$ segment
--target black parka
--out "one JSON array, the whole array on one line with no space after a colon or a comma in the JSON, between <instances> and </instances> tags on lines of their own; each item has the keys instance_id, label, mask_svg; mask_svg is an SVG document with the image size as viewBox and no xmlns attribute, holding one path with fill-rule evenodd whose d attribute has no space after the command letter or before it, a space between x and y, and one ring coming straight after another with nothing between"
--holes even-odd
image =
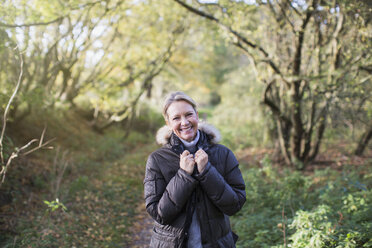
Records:
<instances>
[{"instance_id":1,"label":"black parka","mask_svg":"<svg viewBox=\"0 0 372 248\"><path fill-rule=\"evenodd\" d=\"M233 236L228 217L239 211L242 207L246 199L244 181L238 166L238 162L232 152L224 146L216 143L217 131L209 125L199 125L200 137L196 147L203 149L208 155L208 163L204 171L200 174L191 176L179 167L180 155L184 150L184 146L177 136L169 130L164 133L165 127L158 134L158 143L163 143L163 147L155 151L148 157L144 182L144 192L147 211L155 221L150 246L151 248L165 247L169 248L176 247L185 247L184 242L188 230L185 230L186 217L191 208L196 210L201 232L201 239L203 248L226 248L235 247Z\"/></svg>"}]
</instances>

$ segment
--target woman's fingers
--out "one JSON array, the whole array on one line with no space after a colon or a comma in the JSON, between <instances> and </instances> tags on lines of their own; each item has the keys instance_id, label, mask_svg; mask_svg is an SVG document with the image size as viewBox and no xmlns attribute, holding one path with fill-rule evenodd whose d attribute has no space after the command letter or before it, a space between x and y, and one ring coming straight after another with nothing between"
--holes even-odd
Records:
<instances>
[{"instance_id":1,"label":"woman's fingers","mask_svg":"<svg viewBox=\"0 0 372 248\"><path fill-rule=\"evenodd\" d=\"M199 149L195 154L195 159L200 158L206 158L204 157L208 158L208 156L206 152L202 149Z\"/></svg>"},{"instance_id":2,"label":"woman's fingers","mask_svg":"<svg viewBox=\"0 0 372 248\"><path fill-rule=\"evenodd\" d=\"M180 155L180 159L183 159L194 160L194 155L190 154L191 153L187 150L186 150Z\"/></svg>"},{"instance_id":3,"label":"woman's fingers","mask_svg":"<svg viewBox=\"0 0 372 248\"><path fill-rule=\"evenodd\" d=\"M207 163L208 163L208 155L204 150L200 149L196 152L195 157L195 161L197 164L199 173L201 173L203 172L205 168Z\"/></svg>"},{"instance_id":4,"label":"woman's fingers","mask_svg":"<svg viewBox=\"0 0 372 248\"><path fill-rule=\"evenodd\" d=\"M187 172L187 173L191 175L193 171L195 162L194 157L189 151L185 150L180 156L180 168L181 168Z\"/></svg>"},{"instance_id":5,"label":"woman's fingers","mask_svg":"<svg viewBox=\"0 0 372 248\"><path fill-rule=\"evenodd\" d=\"M190 162L194 163L195 161L194 160L194 156L191 154L190 154L185 157L189 162Z\"/></svg>"},{"instance_id":6,"label":"woman's fingers","mask_svg":"<svg viewBox=\"0 0 372 248\"><path fill-rule=\"evenodd\" d=\"M181 158L189 155L191 153L187 150L183 150L185 151L180 155L181 157Z\"/></svg>"}]
</instances>

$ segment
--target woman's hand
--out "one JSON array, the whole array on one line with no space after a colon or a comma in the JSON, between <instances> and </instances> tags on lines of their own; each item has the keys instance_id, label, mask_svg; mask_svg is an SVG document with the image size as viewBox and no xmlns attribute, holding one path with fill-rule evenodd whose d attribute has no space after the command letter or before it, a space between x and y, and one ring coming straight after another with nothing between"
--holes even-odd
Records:
<instances>
[{"instance_id":1,"label":"woman's hand","mask_svg":"<svg viewBox=\"0 0 372 248\"><path fill-rule=\"evenodd\" d=\"M197 164L197 166L199 173L202 173L204 170L208 162L208 155L203 149L199 149L195 154L195 161Z\"/></svg>"},{"instance_id":2,"label":"woman's hand","mask_svg":"<svg viewBox=\"0 0 372 248\"><path fill-rule=\"evenodd\" d=\"M190 176L193 172L195 163L194 156L187 150L185 150L180 156L180 168L181 168L187 172Z\"/></svg>"}]
</instances>

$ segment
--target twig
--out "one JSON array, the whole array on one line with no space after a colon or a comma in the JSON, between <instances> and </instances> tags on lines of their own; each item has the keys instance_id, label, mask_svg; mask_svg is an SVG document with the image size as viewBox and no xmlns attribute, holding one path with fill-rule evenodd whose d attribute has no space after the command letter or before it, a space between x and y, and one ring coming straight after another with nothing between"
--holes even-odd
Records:
<instances>
[{"instance_id":1,"label":"twig","mask_svg":"<svg viewBox=\"0 0 372 248\"><path fill-rule=\"evenodd\" d=\"M41 136L39 144L40 147L43 142L44 137L46 129L46 125L45 125L42 133Z\"/></svg>"},{"instance_id":2,"label":"twig","mask_svg":"<svg viewBox=\"0 0 372 248\"><path fill-rule=\"evenodd\" d=\"M24 24L14 24L0 23L0 27L13 28L25 27L38 26L43 26L58 22L59 21L64 20L62 19L66 16L63 16L47 22L40 22Z\"/></svg>"},{"instance_id":3,"label":"twig","mask_svg":"<svg viewBox=\"0 0 372 248\"><path fill-rule=\"evenodd\" d=\"M23 58L21 52L19 52L20 60L21 61L20 66L20 72L16 86L16 87L8 102L3 115L3 125L0 138L0 147L1 167L0 176L2 176L2 181L1 179L0 186L4 183L7 171L13 159L17 158L20 155L26 155L44 147L56 138L51 139L44 143L44 138L46 130L46 126L45 126L40 138L40 140L34 138L25 145L20 148L15 148L15 151L13 151L5 163L3 152L3 141L5 133L8 113L10 106L14 99L19 89L20 85L22 81L23 71ZM34 143L39 141L38 146L28 151L24 152L23 151L30 147ZM14 49L19 51L18 46Z\"/></svg>"},{"instance_id":4,"label":"twig","mask_svg":"<svg viewBox=\"0 0 372 248\"><path fill-rule=\"evenodd\" d=\"M17 84L15 89L11 97L8 102L4 112L3 119L3 125L1 134L0 139L0 150L1 162L3 166L5 164L4 160L3 151L3 140L5 132L6 126L7 117L9 109L10 106L14 98L17 93L21 83L23 74L23 58L21 53L19 52L20 58L21 62L20 67L20 72ZM17 49L19 51L18 47L18 45L15 49L15 50Z\"/></svg>"},{"instance_id":5,"label":"twig","mask_svg":"<svg viewBox=\"0 0 372 248\"><path fill-rule=\"evenodd\" d=\"M284 248L286 248L287 247L286 242L286 223L287 219L285 215L284 209L284 205L283 204L282 213L282 228L283 236L284 244Z\"/></svg>"},{"instance_id":6,"label":"twig","mask_svg":"<svg viewBox=\"0 0 372 248\"><path fill-rule=\"evenodd\" d=\"M14 248L17 240L17 235L14 239L13 246L13 248Z\"/></svg>"},{"instance_id":7,"label":"twig","mask_svg":"<svg viewBox=\"0 0 372 248\"><path fill-rule=\"evenodd\" d=\"M61 157L59 158L60 151L60 147L58 147L56 151L56 153L53 164L53 170L55 174L54 183L52 181L52 186L53 190L54 198L58 198L58 195L61 183L66 169L70 163L70 159L66 158L69 152L68 150L67 150L63 152Z\"/></svg>"},{"instance_id":8,"label":"twig","mask_svg":"<svg viewBox=\"0 0 372 248\"><path fill-rule=\"evenodd\" d=\"M22 147L18 149L16 147L16 151L12 152L12 153L8 159L6 165L4 165L2 166L2 170L0 171L0 175L2 175L2 179L0 185L0 187L2 183L4 183L7 171L13 159L17 158L20 155L26 155L31 153L44 147L55 139L56 138L53 138L42 144L40 144L36 147L24 153L21 153L21 152L29 147L34 143L40 140L36 139L34 139L32 140Z\"/></svg>"},{"instance_id":9,"label":"twig","mask_svg":"<svg viewBox=\"0 0 372 248\"><path fill-rule=\"evenodd\" d=\"M44 147L48 144L55 140L57 138L53 138L49 140L43 144L40 145L22 154L23 156L24 154L24 156L29 154ZM53 149L53 147L47 147L47 149Z\"/></svg>"}]
</instances>

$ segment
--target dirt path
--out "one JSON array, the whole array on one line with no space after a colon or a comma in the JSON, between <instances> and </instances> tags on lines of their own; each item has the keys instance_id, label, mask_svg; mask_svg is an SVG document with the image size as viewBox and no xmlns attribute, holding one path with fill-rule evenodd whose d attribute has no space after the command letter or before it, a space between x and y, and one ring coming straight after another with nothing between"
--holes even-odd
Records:
<instances>
[{"instance_id":1,"label":"dirt path","mask_svg":"<svg viewBox=\"0 0 372 248\"><path fill-rule=\"evenodd\" d=\"M130 246L132 248L148 248L149 246L151 235L153 224L153 220L146 212L144 204L142 204L138 207L137 211L139 214L136 219L138 220L133 224L132 229L132 242Z\"/></svg>"}]
</instances>

